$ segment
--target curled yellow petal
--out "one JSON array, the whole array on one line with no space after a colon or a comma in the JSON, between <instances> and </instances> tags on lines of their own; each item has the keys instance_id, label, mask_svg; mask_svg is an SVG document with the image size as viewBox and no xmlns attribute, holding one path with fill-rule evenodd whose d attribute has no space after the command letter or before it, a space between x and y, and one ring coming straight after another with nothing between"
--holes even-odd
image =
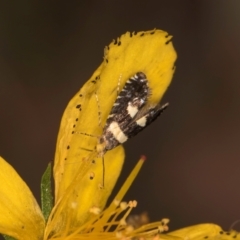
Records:
<instances>
[{"instance_id":1,"label":"curled yellow petal","mask_svg":"<svg viewBox=\"0 0 240 240\"><path fill-rule=\"evenodd\" d=\"M45 224L41 211L36 201L29 188L16 172L4 159L0 157L0 180L1 184L0 191L0 232L7 235L11 236L19 240L38 240L43 238L43 235Z\"/></svg>"}]
</instances>

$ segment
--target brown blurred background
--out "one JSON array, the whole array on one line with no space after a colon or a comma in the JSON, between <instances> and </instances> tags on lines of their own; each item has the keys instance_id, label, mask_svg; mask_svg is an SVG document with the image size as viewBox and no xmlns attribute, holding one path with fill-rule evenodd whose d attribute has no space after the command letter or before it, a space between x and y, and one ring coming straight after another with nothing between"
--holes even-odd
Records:
<instances>
[{"instance_id":1,"label":"brown blurred background","mask_svg":"<svg viewBox=\"0 0 240 240\"><path fill-rule=\"evenodd\" d=\"M178 54L176 74L163 102L170 101L170 107L157 121L136 137L125 144L127 155L123 173L118 184L118 189L142 153L148 157L143 169L124 200L136 199L139 203L135 213L148 212L152 222L168 216L171 220L170 225L171 230L189 225L206 222L217 223L227 230L234 221L240 218L240 145L240 79L240 1L227 0L156 0L140 1L135 0L47 1L1 1L0 2L0 155L10 162L28 184L36 197L40 199L39 188L40 178L49 161L53 160L56 140L60 119L66 105L70 99L90 76L102 61L103 49L113 39L128 31L150 30L156 28L165 30L174 36L173 42Z\"/></svg>"}]
</instances>

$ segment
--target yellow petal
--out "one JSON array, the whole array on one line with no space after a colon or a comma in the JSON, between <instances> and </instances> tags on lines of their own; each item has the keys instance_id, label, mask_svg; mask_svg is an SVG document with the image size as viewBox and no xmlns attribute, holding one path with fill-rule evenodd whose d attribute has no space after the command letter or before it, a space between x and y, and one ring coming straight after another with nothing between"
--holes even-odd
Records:
<instances>
[{"instance_id":1,"label":"yellow petal","mask_svg":"<svg viewBox=\"0 0 240 240\"><path fill-rule=\"evenodd\" d=\"M0 157L0 180L1 184L0 189L0 232L7 235L11 236L19 240L38 240L43 238L44 227L45 225L44 219L40 209L36 201L29 188L16 172L4 159Z\"/></svg>"},{"instance_id":2,"label":"yellow petal","mask_svg":"<svg viewBox=\"0 0 240 240\"><path fill-rule=\"evenodd\" d=\"M172 38L166 32L158 30L153 30L146 32L141 32L136 34L132 34L128 32L120 37L117 41L112 42L105 50L104 62L99 67L88 81L73 98L69 103L65 111L61 122L56 149L54 171L55 185L55 199L60 209L65 209L70 208L66 212L75 210L74 216L83 216L88 215L89 209L84 207L89 206L102 210L109 194L121 171L124 155L121 146L106 153L104 157L106 170L104 191L98 187L102 184L102 158L97 158L96 147L99 138L82 135L82 133L90 134L99 137L102 133L103 127L107 117L117 97L117 88L122 89L127 80L137 72L141 71L145 73L149 81L149 85L152 90L152 94L148 104L155 105L158 103L170 82L174 71L174 62L176 58L176 54L170 40ZM85 218L72 220L77 224L79 220L82 222ZM94 176L94 184L91 183L90 176ZM113 167L108 166L110 162L114 162ZM90 192L95 192L94 196L89 195ZM113 173L110 178L110 172ZM92 189L83 189L87 187ZM91 154L88 150L93 151Z\"/></svg>"},{"instance_id":3,"label":"yellow petal","mask_svg":"<svg viewBox=\"0 0 240 240\"><path fill-rule=\"evenodd\" d=\"M194 226L187 227L171 232L170 232L166 235L170 236L174 236L179 237L183 239L195 240L206 239L221 239L221 234L222 236L223 230L218 225L214 224L199 224L197 225L192 225Z\"/></svg>"},{"instance_id":4,"label":"yellow petal","mask_svg":"<svg viewBox=\"0 0 240 240\"><path fill-rule=\"evenodd\" d=\"M105 85L101 87L101 92L103 96L108 96L107 100L113 102L116 97L116 89L120 77L120 90L128 79L136 73L140 71L145 73L149 82L149 86L152 90L152 94L148 102L150 105L158 103L162 97L170 83L175 69L174 64L177 56L171 41L172 37L167 32L155 29L155 30L143 32L133 33L128 32L120 37L117 41L113 41L109 46L105 48L105 53L103 65L101 71L101 85ZM106 110L109 106L106 100Z\"/></svg>"}]
</instances>

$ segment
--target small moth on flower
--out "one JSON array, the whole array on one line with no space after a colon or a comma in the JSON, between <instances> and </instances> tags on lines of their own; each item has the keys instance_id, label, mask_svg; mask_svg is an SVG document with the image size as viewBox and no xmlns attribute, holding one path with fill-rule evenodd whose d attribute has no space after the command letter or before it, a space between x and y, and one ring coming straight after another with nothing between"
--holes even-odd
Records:
<instances>
[{"instance_id":1,"label":"small moth on flower","mask_svg":"<svg viewBox=\"0 0 240 240\"><path fill-rule=\"evenodd\" d=\"M145 107L149 97L151 94L151 90L148 85L148 81L146 75L142 72L138 72L129 79L126 83L124 87L120 92L114 104L108 117L104 128L103 133L99 140L99 144L97 146L97 151L99 156L103 156L107 151L112 149L125 142L130 138L136 135L151 123L168 107L168 102L162 106L158 105L154 107L149 108Z\"/></svg>"}]
</instances>

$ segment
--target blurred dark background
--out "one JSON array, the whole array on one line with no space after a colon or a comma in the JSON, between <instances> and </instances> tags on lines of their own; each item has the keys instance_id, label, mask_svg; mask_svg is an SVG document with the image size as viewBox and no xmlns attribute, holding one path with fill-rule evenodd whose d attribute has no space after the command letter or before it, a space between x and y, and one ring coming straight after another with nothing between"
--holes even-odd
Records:
<instances>
[{"instance_id":1,"label":"blurred dark background","mask_svg":"<svg viewBox=\"0 0 240 240\"><path fill-rule=\"evenodd\" d=\"M140 155L144 154L148 157L143 169L124 200L136 199L139 203L135 213L148 212L152 222L168 216L171 220L170 225L171 230L193 224L209 222L217 223L227 230L234 221L240 218L240 192L239 188L240 176L240 79L240 1L230 0L184 0L180 1L168 0L129 1L125 0L53 1L23 1L0 1L0 155L10 162L28 184L39 201L40 197L39 190L40 178L48 163L54 159L55 144L61 116L68 102L101 63L103 54L103 48L115 38L128 31L150 30L156 28L165 30L174 36L173 42L178 54L177 68L173 81L162 102L170 101L170 107L157 121L136 137L125 144L127 156L123 173L116 188L118 188L134 166Z\"/></svg>"}]
</instances>

